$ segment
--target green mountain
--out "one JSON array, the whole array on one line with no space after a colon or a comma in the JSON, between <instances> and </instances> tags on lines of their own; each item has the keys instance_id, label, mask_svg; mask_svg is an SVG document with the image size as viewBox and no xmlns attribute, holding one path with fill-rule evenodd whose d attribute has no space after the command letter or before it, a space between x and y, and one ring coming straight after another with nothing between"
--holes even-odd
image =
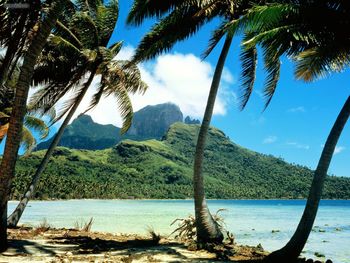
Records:
<instances>
[{"instance_id":1,"label":"green mountain","mask_svg":"<svg viewBox=\"0 0 350 263\"><path fill-rule=\"evenodd\" d=\"M152 106L146 106L134 114L132 125L128 132L123 137L120 133L120 128L112 125L102 125L94 122L89 115L81 115L72 122L66 129L58 145L74 149L79 149L98 150L112 147L120 141L124 139L130 139L140 141L148 139L160 139L174 122L183 122L183 115L178 106L170 103L166 103ZM52 139L46 141L39 144L36 149L37 150L47 149L51 143Z\"/></svg>"},{"instance_id":2,"label":"green mountain","mask_svg":"<svg viewBox=\"0 0 350 263\"><path fill-rule=\"evenodd\" d=\"M160 142L156 140L136 141L126 140L121 142L113 148L95 151L70 149L61 147L56 150L41 180L35 198L41 199L54 198L66 199L75 198L192 198L192 169L196 138L200 126L181 123L174 123ZM207 198L306 198L312 176L312 171L305 167L290 164L278 158L257 153L243 148L230 141L223 132L214 128L210 128L207 147L205 154L205 164L204 169ZM29 158L23 157L19 160L17 167L17 176L13 184L12 198L18 198L28 183L34 168L44 155L44 151L37 151ZM327 177L324 198L335 198L350 199L350 178L333 177Z\"/></svg>"}]
</instances>

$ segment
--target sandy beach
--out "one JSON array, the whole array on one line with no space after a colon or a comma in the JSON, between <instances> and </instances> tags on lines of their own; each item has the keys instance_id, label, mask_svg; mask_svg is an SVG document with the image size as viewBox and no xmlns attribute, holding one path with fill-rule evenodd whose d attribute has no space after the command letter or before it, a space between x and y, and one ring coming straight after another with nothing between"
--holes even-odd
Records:
<instances>
[{"instance_id":1,"label":"sandy beach","mask_svg":"<svg viewBox=\"0 0 350 263\"><path fill-rule=\"evenodd\" d=\"M205 250L198 250L190 244L173 239L159 237L144 236L121 234L115 234L96 232L90 232L72 229L65 229L37 228L23 227L21 228L9 230L9 248L7 252L1 254L0 258L0 262L214 262L252 262L263 258L267 253L260 248L245 246L238 246L228 245L212 248L213 252L209 252Z\"/></svg>"}]
</instances>

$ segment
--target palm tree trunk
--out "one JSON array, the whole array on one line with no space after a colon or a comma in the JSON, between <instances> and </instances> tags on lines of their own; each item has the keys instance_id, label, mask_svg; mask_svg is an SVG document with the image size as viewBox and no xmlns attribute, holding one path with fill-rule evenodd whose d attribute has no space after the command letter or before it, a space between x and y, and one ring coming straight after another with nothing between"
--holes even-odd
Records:
<instances>
[{"instance_id":1,"label":"palm tree trunk","mask_svg":"<svg viewBox=\"0 0 350 263\"><path fill-rule=\"evenodd\" d=\"M197 241L204 244L213 242L218 243L222 242L223 238L223 235L219 228L218 224L214 220L208 208L205 196L203 176L202 172L203 168L203 162L205 145L208 132L218 90L226 58L232 41L232 37L227 36L216 67L212 82L203 120L199 132L196 148L194 164L194 173L193 177L194 187L195 212L197 235Z\"/></svg>"},{"instance_id":2,"label":"palm tree trunk","mask_svg":"<svg viewBox=\"0 0 350 263\"><path fill-rule=\"evenodd\" d=\"M37 185L39 181L41 175L48 163L50 158L52 155L54 150L58 144L63 134L65 129L73 116L86 93L94 78L96 72L92 72L89 77L77 99L76 103L73 105L61 126L50 145L45 155L36 171L28 188L14 211L7 220L8 227L12 228L16 227L30 199L35 191Z\"/></svg>"},{"instance_id":3,"label":"palm tree trunk","mask_svg":"<svg viewBox=\"0 0 350 263\"><path fill-rule=\"evenodd\" d=\"M305 245L313 226L314 220L315 220L319 204L322 194L324 183L327 173L336 145L350 114L350 96L349 96L337 118L331 131L328 137L320 158L317 168L314 173L313 179L306 205L302 217L294 234L290 240L283 248L272 253L268 257L269 262L294 262L300 254Z\"/></svg>"},{"instance_id":4,"label":"palm tree trunk","mask_svg":"<svg viewBox=\"0 0 350 263\"><path fill-rule=\"evenodd\" d=\"M20 145L22 130L24 116L26 112L26 105L28 94L30 84L37 59L41 52L51 31L55 24L59 13L60 13L61 1L54 1L49 11L43 22L40 24L39 29L33 39L25 55L18 82L17 81L15 99L9 125L4 153L0 168L1 173L0 178L0 248L0 252L7 250L7 206L10 187L14 174L18 151Z\"/></svg>"}]
</instances>

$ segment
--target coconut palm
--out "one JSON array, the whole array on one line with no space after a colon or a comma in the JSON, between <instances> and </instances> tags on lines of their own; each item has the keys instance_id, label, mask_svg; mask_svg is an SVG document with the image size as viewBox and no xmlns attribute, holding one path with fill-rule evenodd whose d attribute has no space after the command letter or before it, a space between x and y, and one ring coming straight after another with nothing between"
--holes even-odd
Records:
<instances>
[{"instance_id":1,"label":"coconut palm","mask_svg":"<svg viewBox=\"0 0 350 263\"><path fill-rule=\"evenodd\" d=\"M209 211L205 197L203 177L203 161L206 139L211 119L223 69L227 55L231 45L232 39L239 25L238 18L246 12L250 5L250 1L209 0L203 1L180 0L176 1L147 1L135 0L129 15L128 20L128 24L140 25L146 18L153 17L160 19L153 27L149 33L143 38L137 49L132 61L137 62L152 58L161 53L170 50L176 42L187 39L194 34L204 25L216 17L220 17L222 21L221 25L214 32L207 50L204 52L203 57L209 55L221 39L225 37L225 41L216 66L204 115L198 137L194 161L194 174L193 178L194 186L195 212L196 221L197 239L199 243L220 242L223 240L223 235L220 230ZM254 71L256 66L256 51L254 47L248 51L243 53L245 59L250 62L249 69ZM268 83L273 90L279 71L275 71L270 74L272 80ZM255 79L255 72L252 78L245 78L244 85L252 87ZM242 95L242 109L246 104L250 96Z\"/></svg>"},{"instance_id":2,"label":"coconut palm","mask_svg":"<svg viewBox=\"0 0 350 263\"><path fill-rule=\"evenodd\" d=\"M30 83L32 78L33 71L38 57L45 44L48 37L56 21L59 14L63 7L62 1L53 1L45 15L33 28L30 38L27 50L24 55L20 73L16 88L15 98L11 115L9 125L3 158L2 159L0 169L1 173L0 180L0 251L6 250L7 246L7 206L10 186L14 174L18 151L20 144L23 124L26 111L26 105Z\"/></svg>"},{"instance_id":3,"label":"coconut palm","mask_svg":"<svg viewBox=\"0 0 350 263\"><path fill-rule=\"evenodd\" d=\"M32 181L17 207L8 219L8 226L16 226L29 200L34 192L40 177L46 166L66 127L73 116L95 77L100 75L101 79L98 83L97 90L87 111L96 106L103 96L115 95L123 122L122 132L127 131L131 124L133 111L129 95L137 92L144 93L147 87L141 79L140 73L136 65L130 65L126 68L127 61L113 60L122 47L121 41L107 48L108 43L118 17L118 2L114 0L104 3L98 0L92 1L77 1L77 9L73 16L58 20L55 31L51 36L38 62L33 78L35 84L47 84L33 95L30 104L34 109L43 109L43 113L51 110L58 101L69 92L73 93L70 99L65 102L54 122L66 116L32 179Z\"/></svg>"},{"instance_id":4,"label":"coconut palm","mask_svg":"<svg viewBox=\"0 0 350 263\"><path fill-rule=\"evenodd\" d=\"M244 44L247 50L260 44L265 52L267 58L272 61L285 54L292 58L296 65L295 76L305 81L310 81L327 75L333 72L340 72L350 65L350 4L346 1L318 0L305 2L289 0L285 1L276 1L272 4L264 6L255 6L241 21L250 27ZM331 130L327 139L314 175L304 212L296 230L289 242L281 249L270 254L268 260L275 262L294 262L301 252L305 245L315 220L326 176L337 142L350 115L350 97L348 97ZM271 95L275 90L270 90Z\"/></svg>"}]
</instances>

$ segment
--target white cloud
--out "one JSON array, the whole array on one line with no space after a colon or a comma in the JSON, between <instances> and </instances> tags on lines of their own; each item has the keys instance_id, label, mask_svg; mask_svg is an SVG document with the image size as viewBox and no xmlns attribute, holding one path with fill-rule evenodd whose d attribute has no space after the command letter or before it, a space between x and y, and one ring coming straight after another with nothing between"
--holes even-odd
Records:
<instances>
[{"instance_id":1,"label":"white cloud","mask_svg":"<svg viewBox=\"0 0 350 263\"><path fill-rule=\"evenodd\" d=\"M340 153L346 149L346 147L340 146L336 146L334 153L335 154L336 154Z\"/></svg>"},{"instance_id":2,"label":"white cloud","mask_svg":"<svg viewBox=\"0 0 350 263\"><path fill-rule=\"evenodd\" d=\"M275 136L270 136L266 137L263 141L263 144L271 144L277 141L278 138Z\"/></svg>"},{"instance_id":3,"label":"white cloud","mask_svg":"<svg viewBox=\"0 0 350 263\"><path fill-rule=\"evenodd\" d=\"M300 107L291 108L287 110L287 112L294 113L301 113L306 112L306 109L302 106L298 106Z\"/></svg>"},{"instance_id":4,"label":"white cloud","mask_svg":"<svg viewBox=\"0 0 350 263\"><path fill-rule=\"evenodd\" d=\"M310 146L308 145L303 144L296 142L287 142L286 145L291 146L295 148L300 149L309 150L310 148Z\"/></svg>"},{"instance_id":5,"label":"white cloud","mask_svg":"<svg viewBox=\"0 0 350 263\"><path fill-rule=\"evenodd\" d=\"M143 80L148 84L149 88L144 95L135 95L131 96L134 109L136 111L148 105L153 105L168 102L172 102L178 105L185 116L190 115L191 117L200 118L203 116L213 74L214 68L210 63L201 61L201 59L192 54L186 54L174 53L159 56L155 62L144 63L139 66ZM104 124L110 123L121 126L121 119L118 112L117 102L113 96L103 99L97 107L89 112L89 113L96 122ZM234 76L225 68L223 75L219 93L217 97L214 109L214 115L225 115L228 106L232 106L236 99L235 93L229 89L229 85L234 83ZM78 110L76 116L89 106L89 99L96 89L95 87L100 79L96 78L91 86L89 91ZM131 47L124 47L116 58L124 60L130 58L135 50Z\"/></svg>"}]
</instances>

